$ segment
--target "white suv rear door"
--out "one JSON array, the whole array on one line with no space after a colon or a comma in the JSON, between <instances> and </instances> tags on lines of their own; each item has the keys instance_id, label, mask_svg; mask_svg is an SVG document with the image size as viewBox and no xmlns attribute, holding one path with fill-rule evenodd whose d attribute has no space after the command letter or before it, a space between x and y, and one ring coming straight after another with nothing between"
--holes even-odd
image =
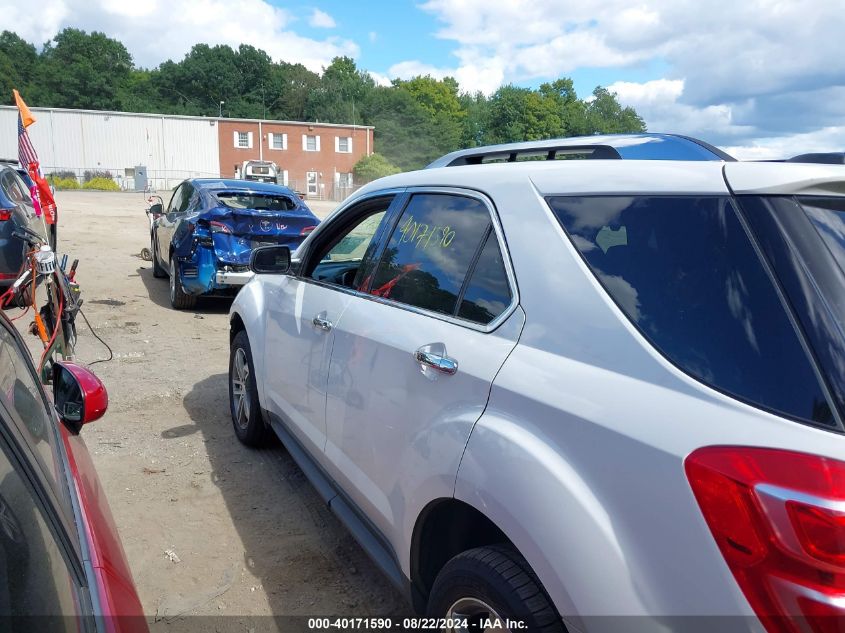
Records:
<instances>
[{"instance_id":1,"label":"white suv rear door","mask_svg":"<svg viewBox=\"0 0 845 633\"><path fill-rule=\"evenodd\" d=\"M403 197L403 212L392 221L374 262L373 269L351 298L335 327L328 382L326 468L351 500L389 541L396 544L428 499L452 496L457 469L472 427L483 412L494 377L517 342L524 322L503 241L490 201L476 193L456 189L416 190Z\"/></svg>"}]
</instances>

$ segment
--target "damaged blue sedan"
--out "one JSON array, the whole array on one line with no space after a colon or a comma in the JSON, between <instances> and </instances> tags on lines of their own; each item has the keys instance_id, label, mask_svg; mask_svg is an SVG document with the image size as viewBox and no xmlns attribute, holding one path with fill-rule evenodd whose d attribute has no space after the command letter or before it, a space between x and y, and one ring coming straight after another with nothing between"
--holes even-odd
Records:
<instances>
[{"instance_id":1,"label":"damaged blue sedan","mask_svg":"<svg viewBox=\"0 0 845 633\"><path fill-rule=\"evenodd\" d=\"M191 179L183 182L175 190L168 205L155 204L148 209L151 219L151 248L154 277L170 277L170 302L174 309L193 309L198 297L234 295L253 275L249 270L249 260L253 248L266 245L286 245L293 251L320 221L296 194L286 187L273 184L239 180Z\"/></svg>"}]
</instances>

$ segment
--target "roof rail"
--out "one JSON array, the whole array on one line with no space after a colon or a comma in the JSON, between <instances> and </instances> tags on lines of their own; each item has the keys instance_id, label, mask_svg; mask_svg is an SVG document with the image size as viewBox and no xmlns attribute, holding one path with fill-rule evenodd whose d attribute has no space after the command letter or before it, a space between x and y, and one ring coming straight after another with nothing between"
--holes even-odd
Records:
<instances>
[{"instance_id":1,"label":"roof rail","mask_svg":"<svg viewBox=\"0 0 845 633\"><path fill-rule=\"evenodd\" d=\"M445 155L429 164L427 168L447 167L507 162L558 160L563 159L636 159L659 160L712 160L731 161L735 159L717 148L697 139L680 135L643 133L637 134L603 135L564 138L513 143L464 149Z\"/></svg>"}]
</instances>

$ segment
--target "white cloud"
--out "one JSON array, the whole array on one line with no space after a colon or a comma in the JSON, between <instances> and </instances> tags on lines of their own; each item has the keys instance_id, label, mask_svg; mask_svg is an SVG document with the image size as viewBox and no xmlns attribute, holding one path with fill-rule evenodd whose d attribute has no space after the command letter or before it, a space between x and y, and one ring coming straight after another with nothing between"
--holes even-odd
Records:
<instances>
[{"instance_id":1,"label":"white cloud","mask_svg":"<svg viewBox=\"0 0 845 633\"><path fill-rule=\"evenodd\" d=\"M327 28L331 29L336 27L336 23L332 16L322 10L315 8L312 13L309 19L309 25L316 28Z\"/></svg>"},{"instance_id":2,"label":"white cloud","mask_svg":"<svg viewBox=\"0 0 845 633\"><path fill-rule=\"evenodd\" d=\"M265 0L180 0L176 11L173 4L160 0L133 3L116 0L45 0L36 13L21 8L20 2L0 0L0 15L23 38L39 46L67 26L89 30L99 30L124 43L138 66L152 67L167 59L180 60L195 43L226 44L235 48L242 43L265 50L273 59L302 64L318 73L336 56L356 57L359 53L359 46L351 40L333 36L322 39L314 39L298 35L292 28L297 16L287 10L273 6Z\"/></svg>"},{"instance_id":3,"label":"white cloud","mask_svg":"<svg viewBox=\"0 0 845 633\"><path fill-rule=\"evenodd\" d=\"M811 4L778 0L712 0L651 0L638 4L625 0L564 0L492 2L485 0L427 0L421 7L442 23L436 37L454 42L455 67L436 71L457 77L464 90L482 89L486 94L507 82L528 83L595 69L615 70L621 79L659 68L663 78L645 82L616 81L611 87L625 104L634 106L653 130L681 132L749 151L779 151L774 139L787 136L790 143L827 144L825 130L835 129L845 118L845 55L841 54L841 37L845 24L841 0L816 0Z\"/></svg>"},{"instance_id":4,"label":"white cloud","mask_svg":"<svg viewBox=\"0 0 845 633\"><path fill-rule=\"evenodd\" d=\"M758 138L746 144L723 147L724 151L741 160L758 160L786 158L805 153L816 152L842 152L845 148L845 126L831 126L807 133L795 134L788 134L776 137Z\"/></svg>"},{"instance_id":5,"label":"white cloud","mask_svg":"<svg viewBox=\"0 0 845 633\"><path fill-rule=\"evenodd\" d=\"M370 75L377 85L382 86L388 86L392 85L389 77L383 74L376 72L372 71L368 71L369 76Z\"/></svg>"},{"instance_id":6,"label":"white cloud","mask_svg":"<svg viewBox=\"0 0 845 633\"><path fill-rule=\"evenodd\" d=\"M464 91L474 93L479 91L487 95L491 94L503 83L504 71L498 59L487 59L466 54L458 67L452 68L446 68L438 67L415 60L404 61L391 66L388 71L388 76L401 79L408 79L418 76L430 76L436 79L442 79L447 76L454 77Z\"/></svg>"},{"instance_id":7,"label":"white cloud","mask_svg":"<svg viewBox=\"0 0 845 633\"><path fill-rule=\"evenodd\" d=\"M375 31L371 31L369 32L368 33L368 38L371 43L372 43L376 42L377 38L377 34Z\"/></svg>"}]
</instances>

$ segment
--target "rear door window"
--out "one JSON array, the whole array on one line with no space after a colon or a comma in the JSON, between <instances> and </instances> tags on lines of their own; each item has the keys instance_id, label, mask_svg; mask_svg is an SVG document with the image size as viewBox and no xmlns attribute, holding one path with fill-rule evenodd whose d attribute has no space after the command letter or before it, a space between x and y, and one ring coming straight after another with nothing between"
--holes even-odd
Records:
<instances>
[{"instance_id":1,"label":"rear door window","mask_svg":"<svg viewBox=\"0 0 845 633\"><path fill-rule=\"evenodd\" d=\"M491 227L482 250L464 291L457 316L472 321L483 324L488 324L505 311L512 301L512 295L509 285L501 250L495 233Z\"/></svg>"},{"instance_id":2,"label":"rear door window","mask_svg":"<svg viewBox=\"0 0 845 633\"><path fill-rule=\"evenodd\" d=\"M172 196L168 206L167 213L177 213L187 202L185 196L187 189L187 183L182 183L175 191Z\"/></svg>"},{"instance_id":3,"label":"rear door window","mask_svg":"<svg viewBox=\"0 0 845 633\"><path fill-rule=\"evenodd\" d=\"M729 198L721 197L619 197L550 197L551 208L584 260L622 311L665 357L694 377L723 392L779 414L832 426L833 414L813 368L775 289L748 237Z\"/></svg>"},{"instance_id":4,"label":"rear door window","mask_svg":"<svg viewBox=\"0 0 845 633\"><path fill-rule=\"evenodd\" d=\"M468 273L480 250L491 226L490 214L486 206L478 199L450 194L413 194L399 219L378 264L369 292L374 295L426 310L454 316L457 311L458 299Z\"/></svg>"}]
</instances>

